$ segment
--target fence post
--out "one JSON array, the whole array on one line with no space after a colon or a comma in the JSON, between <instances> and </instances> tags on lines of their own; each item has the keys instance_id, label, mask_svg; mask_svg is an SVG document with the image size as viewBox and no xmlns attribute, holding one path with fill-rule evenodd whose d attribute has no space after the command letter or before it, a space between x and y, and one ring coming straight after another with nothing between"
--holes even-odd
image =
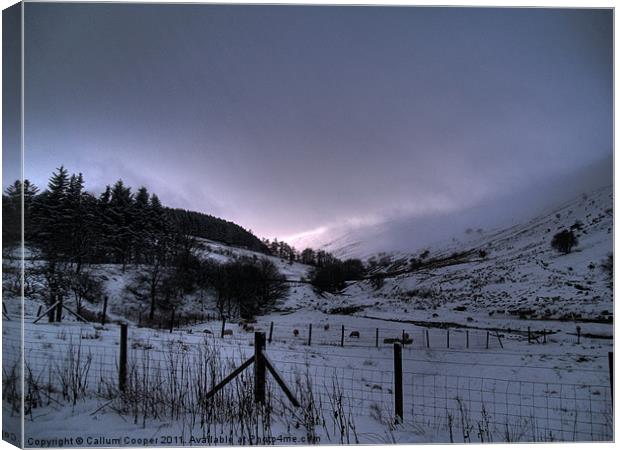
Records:
<instances>
[{"instance_id":1,"label":"fence post","mask_svg":"<svg viewBox=\"0 0 620 450\"><path fill-rule=\"evenodd\" d=\"M469 348L469 330L466 330L466 348Z\"/></svg>"},{"instance_id":2,"label":"fence post","mask_svg":"<svg viewBox=\"0 0 620 450\"><path fill-rule=\"evenodd\" d=\"M531 330L529 326L528 327L528 344L531 344Z\"/></svg>"},{"instance_id":3,"label":"fence post","mask_svg":"<svg viewBox=\"0 0 620 450\"><path fill-rule=\"evenodd\" d=\"M41 304L38 308L36 315L37 319L41 314L41 312L43 307Z\"/></svg>"},{"instance_id":4,"label":"fence post","mask_svg":"<svg viewBox=\"0 0 620 450\"><path fill-rule=\"evenodd\" d=\"M121 323L120 328L120 341L119 364L119 390L123 392L125 391L127 374L127 327L128 327L126 323Z\"/></svg>"},{"instance_id":5,"label":"fence post","mask_svg":"<svg viewBox=\"0 0 620 450\"><path fill-rule=\"evenodd\" d=\"M425 330L426 338L426 344L427 348L430 348L430 344L429 331L428 329Z\"/></svg>"},{"instance_id":6,"label":"fence post","mask_svg":"<svg viewBox=\"0 0 620 450\"><path fill-rule=\"evenodd\" d=\"M450 346L450 338L449 329L446 329L446 339L447 347L449 350Z\"/></svg>"},{"instance_id":7,"label":"fence post","mask_svg":"<svg viewBox=\"0 0 620 450\"><path fill-rule=\"evenodd\" d=\"M308 346L311 346L312 334L312 325L310 322L309 327L308 342Z\"/></svg>"},{"instance_id":8,"label":"fence post","mask_svg":"<svg viewBox=\"0 0 620 450\"><path fill-rule=\"evenodd\" d=\"M577 335L577 344L580 344L581 328L582 327L578 326L576 327Z\"/></svg>"},{"instance_id":9,"label":"fence post","mask_svg":"<svg viewBox=\"0 0 620 450\"><path fill-rule=\"evenodd\" d=\"M173 331L174 326L175 312L175 308L172 308L171 314L170 325L170 333L174 332Z\"/></svg>"},{"instance_id":10,"label":"fence post","mask_svg":"<svg viewBox=\"0 0 620 450\"><path fill-rule=\"evenodd\" d=\"M58 323L62 322L62 316L63 300L63 296L58 294L57 298L57 302L58 302L56 310L56 319L55 319Z\"/></svg>"},{"instance_id":11,"label":"fence post","mask_svg":"<svg viewBox=\"0 0 620 450\"><path fill-rule=\"evenodd\" d=\"M486 349L489 349L489 339L490 333L491 332L487 331L486 336Z\"/></svg>"},{"instance_id":12,"label":"fence post","mask_svg":"<svg viewBox=\"0 0 620 450\"><path fill-rule=\"evenodd\" d=\"M543 329L543 343L546 344L547 342L546 333L546 329Z\"/></svg>"},{"instance_id":13,"label":"fence post","mask_svg":"<svg viewBox=\"0 0 620 450\"><path fill-rule=\"evenodd\" d=\"M375 336L376 346L378 349L379 345L379 330L380 329L376 328L376 332Z\"/></svg>"},{"instance_id":14,"label":"fence post","mask_svg":"<svg viewBox=\"0 0 620 450\"><path fill-rule=\"evenodd\" d=\"M340 346L343 347L344 345L344 337L345 329L344 325L342 325L341 330L341 341Z\"/></svg>"},{"instance_id":15,"label":"fence post","mask_svg":"<svg viewBox=\"0 0 620 450\"><path fill-rule=\"evenodd\" d=\"M101 325L104 326L105 326L106 321L106 317L108 301L108 296L104 296L103 311L102 310Z\"/></svg>"},{"instance_id":16,"label":"fence post","mask_svg":"<svg viewBox=\"0 0 620 450\"><path fill-rule=\"evenodd\" d=\"M221 337L222 338L224 338L224 334L225 328L226 319L224 316L222 319Z\"/></svg>"},{"instance_id":17,"label":"fence post","mask_svg":"<svg viewBox=\"0 0 620 450\"><path fill-rule=\"evenodd\" d=\"M254 375L255 403L263 404L265 400L265 391L266 369L265 363L263 355L263 350L265 346L265 334L262 332L255 332L255 336Z\"/></svg>"},{"instance_id":18,"label":"fence post","mask_svg":"<svg viewBox=\"0 0 620 450\"><path fill-rule=\"evenodd\" d=\"M613 368L614 363L613 352L608 352L609 377L610 382L611 394L612 406L613 408L614 400L614 383L613 372L614 366Z\"/></svg>"},{"instance_id":19,"label":"fence post","mask_svg":"<svg viewBox=\"0 0 620 450\"><path fill-rule=\"evenodd\" d=\"M402 422L403 416L403 391L402 368L402 352L401 345L397 343L394 343L394 384L395 406L395 414L396 422L398 423Z\"/></svg>"},{"instance_id":20,"label":"fence post","mask_svg":"<svg viewBox=\"0 0 620 450\"><path fill-rule=\"evenodd\" d=\"M272 340L274 324L272 321L270 324L269 336L268 341L271 345Z\"/></svg>"}]
</instances>

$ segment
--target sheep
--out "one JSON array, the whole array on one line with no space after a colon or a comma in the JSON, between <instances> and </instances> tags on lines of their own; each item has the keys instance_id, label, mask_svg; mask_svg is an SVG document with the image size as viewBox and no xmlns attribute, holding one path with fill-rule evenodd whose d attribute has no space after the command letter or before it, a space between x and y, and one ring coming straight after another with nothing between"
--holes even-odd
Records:
<instances>
[{"instance_id":1,"label":"sheep","mask_svg":"<svg viewBox=\"0 0 620 450\"><path fill-rule=\"evenodd\" d=\"M358 331L352 331L349 336L349 337L353 337L360 338L360 332Z\"/></svg>"},{"instance_id":2,"label":"sheep","mask_svg":"<svg viewBox=\"0 0 620 450\"><path fill-rule=\"evenodd\" d=\"M223 336L232 336L233 334L233 330L227 329L223 331Z\"/></svg>"}]
</instances>

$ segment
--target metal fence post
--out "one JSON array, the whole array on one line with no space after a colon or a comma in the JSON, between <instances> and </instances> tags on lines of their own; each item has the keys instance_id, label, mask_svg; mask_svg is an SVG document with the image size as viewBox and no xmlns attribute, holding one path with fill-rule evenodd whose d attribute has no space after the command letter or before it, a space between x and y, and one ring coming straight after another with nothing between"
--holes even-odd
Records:
<instances>
[{"instance_id":1,"label":"metal fence post","mask_svg":"<svg viewBox=\"0 0 620 450\"><path fill-rule=\"evenodd\" d=\"M265 391L266 369L265 363L263 355L263 350L265 346L265 334L262 332L255 332L254 376L254 380L255 402L263 404L265 401Z\"/></svg>"},{"instance_id":2,"label":"metal fence post","mask_svg":"<svg viewBox=\"0 0 620 450\"><path fill-rule=\"evenodd\" d=\"M120 326L120 341L119 364L119 390L123 392L125 391L127 375L127 335L128 327L126 323L122 323Z\"/></svg>"},{"instance_id":3,"label":"metal fence post","mask_svg":"<svg viewBox=\"0 0 620 450\"><path fill-rule=\"evenodd\" d=\"M402 422L403 416L403 390L402 367L402 349L400 343L394 343L394 382L395 418L397 423Z\"/></svg>"},{"instance_id":4,"label":"metal fence post","mask_svg":"<svg viewBox=\"0 0 620 450\"><path fill-rule=\"evenodd\" d=\"M614 368L614 361L613 352L608 352L609 377L610 382L611 394L612 406L613 408L614 400L614 380L613 376Z\"/></svg>"}]
</instances>

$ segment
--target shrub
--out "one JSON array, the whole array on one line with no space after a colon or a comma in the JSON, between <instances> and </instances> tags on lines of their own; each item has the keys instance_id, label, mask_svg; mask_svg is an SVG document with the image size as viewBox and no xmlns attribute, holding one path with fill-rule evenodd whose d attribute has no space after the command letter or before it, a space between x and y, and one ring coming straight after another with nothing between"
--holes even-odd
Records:
<instances>
[{"instance_id":1,"label":"shrub","mask_svg":"<svg viewBox=\"0 0 620 450\"><path fill-rule=\"evenodd\" d=\"M336 293L343 289L346 285L346 281L362 279L366 274L366 270L361 260L357 259L348 259L343 262L339 260L335 259L314 270L311 278L311 282L316 289L320 292L325 292Z\"/></svg>"},{"instance_id":2,"label":"shrub","mask_svg":"<svg viewBox=\"0 0 620 450\"><path fill-rule=\"evenodd\" d=\"M248 259L226 263L222 265L214 264L205 264L204 270L207 272L204 276L217 293L217 306L221 313L231 317L239 314L242 318L251 319L256 315L264 312L274 305L277 301L285 295L288 289L284 277L273 263L265 258L256 262Z\"/></svg>"},{"instance_id":3,"label":"shrub","mask_svg":"<svg viewBox=\"0 0 620 450\"><path fill-rule=\"evenodd\" d=\"M380 275L374 275L371 279L371 284L373 288L373 289L377 290L381 289L384 285L384 278Z\"/></svg>"},{"instance_id":4,"label":"shrub","mask_svg":"<svg viewBox=\"0 0 620 450\"><path fill-rule=\"evenodd\" d=\"M366 272L363 262L359 259L346 259L342 264L343 274L346 280L357 280L361 279L365 276Z\"/></svg>"},{"instance_id":5,"label":"shrub","mask_svg":"<svg viewBox=\"0 0 620 450\"><path fill-rule=\"evenodd\" d=\"M607 277L609 282L609 286L612 287L613 285L613 254L609 253L606 258L605 258L601 264L601 268Z\"/></svg>"},{"instance_id":6,"label":"shrub","mask_svg":"<svg viewBox=\"0 0 620 450\"><path fill-rule=\"evenodd\" d=\"M566 229L553 236L553 238L551 242L551 246L555 249L563 253L567 254L571 252L572 248L578 244L577 238L572 231Z\"/></svg>"},{"instance_id":7,"label":"shrub","mask_svg":"<svg viewBox=\"0 0 620 450\"><path fill-rule=\"evenodd\" d=\"M312 285L320 292L326 292L335 293L341 291L346 285L346 281L345 272L342 263L330 263L315 269L312 275L311 280Z\"/></svg>"}]
</instances>

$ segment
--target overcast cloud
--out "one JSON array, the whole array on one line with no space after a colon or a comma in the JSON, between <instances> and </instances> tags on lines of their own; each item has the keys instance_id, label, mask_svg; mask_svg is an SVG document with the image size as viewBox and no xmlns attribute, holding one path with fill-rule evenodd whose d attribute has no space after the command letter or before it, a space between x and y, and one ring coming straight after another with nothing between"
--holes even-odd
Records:
<instances>
[{"instance_id":1,"label":"overcast cloud","mask_svg":"<svg viewBox=\"0 0 620 450\"><path fill-rule=\"evenodd\" d=\"M588 10L254 6L78 4L27 3L26 8L26 176L41 186L58 164L84 173L89 188L96 191L120 177L133 186L145 185L169 205L197 210L227 218L265 237L285 237L343 223L374 223L388 217L456 211L580 169L612 154L612 10Z\"/></svg>"}]
</instances>

